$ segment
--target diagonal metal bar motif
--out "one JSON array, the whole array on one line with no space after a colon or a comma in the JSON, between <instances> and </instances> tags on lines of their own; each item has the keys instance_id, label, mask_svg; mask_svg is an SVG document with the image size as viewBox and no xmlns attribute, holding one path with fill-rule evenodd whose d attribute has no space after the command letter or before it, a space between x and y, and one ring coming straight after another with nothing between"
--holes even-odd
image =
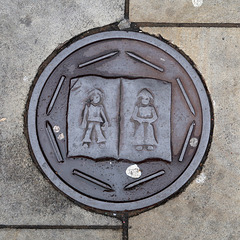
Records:
<instances>
[{"instance_id":1,"label":"diagonal metal bar motif","mask_svg":"<svg viewBox=\"0 0 240 240\"><path fill-rule=\"evenodd\" d=\"M143 58L139 56L134 53L127 51L126 50L126 54L130 56L130 57L143 63L161 72L165 71L164 70L164 69L154 64Z\"/></svg>"},{"instance_id":2,"label":"diagonal metal bar motif","mask_svg":"<svg viewBox=\"0 0 240 240\"><path fill-rule=\"evenodd\" d=\"M111 52L107 54L101 56L88 61L84 63L78 65L79 68L81 68L97 62L100 61L101 61L108 58L112 57L118 53L120 52L118 51L114 51L112 52Z\"/></svg>"},{"instance_id":3,"label":"diagonal metal bar motif","mask_svg":"<svg viewBox=\"0 0 240 240\"><path fill-rule=\"evenodd\" d=\"M185 139L184 144L182 149L181 154L179 158L179 162L182 162L186 151L187 147L188 144L192 133L195 125L195 121L193 121L190 126L188 130L188 132Z\"/></svg>"},{"instance_id":4,"label":"diagonal metal bar motif","mask_svg":"<svg viewBox=\"0 0 240 240\"><path fill-rule=\"evenodd\" d=\"M125 191L126 190L130 189L140 184L145 183L151 180L153 180L153 179L163 175L164 173L165 175L165 171L164 170L160 170L162 171L159 171L155 173L141 179L129 184L124 187Z\"/></svg>"},{"instance_id":5,"label":"diagonal metal bar motif","mask_svg":"<svg viewBox=\"0 0 240 240\"><path fill-rule=\"evenodd\" d=\"M195 111L192 104L191 103L191 102L182 84L180 79L178 77L176 80L178 84L180 89L181 89L183 95L188 105L190 110L195 117Z\"/></svg>"},{"instance_id":6,"label":"diagonal metal bar motif","mask_svg":"<svg viewBox=\"0 0 240 240\"><path fill-rule=\"evenodd\" d=\"M47 134L52 146L54 152L56 157L57 157L57 161L62 163L63 161L64 163L64 160L62 156L61 152L57 143L53 132L52 127L48 121L46 123L46 128Z\"/></svg>"},{"instance_id":7,"label":"diagonal metal bar motif","mask_svg":"<svg viewBox=\"0 0 240 240\"><path fill-rule=\"evenodd\" d=\"M109 191L114 191L110 185L96 178L82 172L77 169L74 169L72 172L73 175L77 175L78 176L95 184L108 190Z\"/></svg>"},{"instance_id":8,"label":"diagonal metal bar motif","mask_svg":"<svg viewBox=\"0 0 240 240\"><path fill-rule=\"evenodd\" d=\"M58 95L60 91L61 87L63 83L66 78L65 76L61 76L60 80L54 93L49 105L48 104L47 111L47 115L49 115L52 110Z\"/></svg>"}]
</instances>

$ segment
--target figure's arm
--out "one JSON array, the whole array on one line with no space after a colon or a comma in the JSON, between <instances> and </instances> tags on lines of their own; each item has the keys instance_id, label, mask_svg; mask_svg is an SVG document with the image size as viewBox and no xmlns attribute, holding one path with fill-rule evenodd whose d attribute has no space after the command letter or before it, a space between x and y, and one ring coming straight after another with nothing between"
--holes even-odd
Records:
<instances>
[{"instance_id":1,"label":"figure's arm","mask_svg":"<svg viewBox=\"0 0 240 240\"><path fill-rule=\"evenodd\" d=\"M156 121L158 117L156 111L154 107L151 108L151 113L152 117L150 118L143 119L145 120L142 122L148 122L150 124Z\"/></svg>"},{"instance_id":2,"label":"figure's arm","mask_svg":"<svg viewBox=\"0 0 240 240\"><path fill-rule=\"evenodd\" d=\"M156 111L154 107L152 107L152 112L153 118L152 116L151 122L155 122L156 121L158 117Z\"/></svg>"},{"instance_id":3,"label":"figure's arm","mask_svg":"<svg viewBox=\"0 0 240 240\"><path fill-rule=\"evenodd\" d=\"M101 105L101 109L100 113L101 115L104 120L104 122L108 124L108 121L106 116L104 107L102 106Z\"/></svg>"},{"instance_id":4,"label":"figure's arm","mask_svg":"<svg viewBox=\"0 0 240 240\"><path fill-rule=\"evenodd\" d=\"M132 119L139 122L140 123L142 123L142 119L137 116L138 111L138 107L136 105L135 107L132 115Z\"/></svg>"},{"instance_id":5,"label":"figure's arm","mask_svg":"<svg viewBox=\"0 0 240 240\"><path fill-rule=\"evenodd\" d=\"M85 107L83 111L83 117L81 122L81 126L82 128L86 128L87 124L87 117L88 111L88 107L86 104Z\"/></svg>"}]
</instances>

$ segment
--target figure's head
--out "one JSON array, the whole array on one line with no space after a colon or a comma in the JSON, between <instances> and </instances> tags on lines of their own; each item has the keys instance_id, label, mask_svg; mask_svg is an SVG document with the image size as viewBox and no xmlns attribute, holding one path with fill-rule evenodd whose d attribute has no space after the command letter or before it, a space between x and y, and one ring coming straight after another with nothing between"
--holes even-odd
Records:
<instances>
[{"instance_id":1,"label":"figure's head","mask_svg":"<svg viewBox=\"0 0 240 240\"><path fill-rule=\"evenodd\" d=\"M96 104L100 103L103 97L103 93L98 89L95 89L89 92L89 98L92 103Z\"/></svg>"},{"instance_id":2,"label":"figure's head","mask_svg":"<svg viewBox=\"0 0 240 240\"><path fill-rule=\"evenodd\" d=\"M139 93L138 95L138 99L140 99L141 104L146 105L148 105L153 102L153 96L150 92L150 91L146 89L142 89Z\"/></svg>"}]
</instances>

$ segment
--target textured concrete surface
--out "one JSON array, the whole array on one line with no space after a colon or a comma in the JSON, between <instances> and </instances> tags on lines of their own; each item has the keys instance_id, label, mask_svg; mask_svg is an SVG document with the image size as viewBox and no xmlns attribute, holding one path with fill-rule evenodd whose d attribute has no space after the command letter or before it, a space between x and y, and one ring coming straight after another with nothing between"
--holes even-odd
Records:
<instances>
[{"instance_id":1,"label":"textured concrete surface","mask_svg":"<svg viewBox=\"0 0 240 240\"><path fill-rule=\"evenodd\" d=\"M41 240L55 239L62 240L105 240L109 239L120 240L122 239L121 235L121 231L101 230L65 230L59 229L61 230L0 230L0 239L3 240Z\"/></svg>"},{"instance_id":2,"label":"textured concrete surface","mask_svg":"<svg viewBox=\"0 0 240 240\"><path fill-rule=\"evenodd\" d=\"M143 28L142 30L152 34L159 35L175 44L187 54L191 57L204 77L213 101L215 117L215 125L212 146L207 160L200 175L188 186L184 192L177 197L169 201L164 205L130 219L130 240L157 239L190 239L205 239L209 240L218 239L228 239L235 240L239 239L240 233L240 227L239 223L240 213L240 151L239 147L240 137L240 130L239 126L240 122L239 114L240 108L240 83L239 79L240 71L239 67L240 61L239 57L240 53L240 29L193 28Z\"/></svg>"},{"instance_id":3,"label":"textured concrete surface","mask_svg":"<svg viewBox=\"0 0 240 240\"><path fill-rule=\"evenodd\" d=\"M39 66L58 45L78 34L89 29L105 25L119 20L123 18L124 0L110 1L93 0L87 1L82 0L72 1L67 1L63 0L57 1L47 1L43 0L39 1L30 0L14 1L6 1L0 0L0 49L1 53L0 66L0 100L1 104L0 111L0 218L0 224L114 224L119 222L113 218L109 218L86 211L74 204L53 188L51 184L45 180L32 161L30 157L26 141L23 132L23 115L28 93L34 77Z\"/></svg>"},{"instance_id":4,"label":"textured concrete surface","mask_svg":"<svg viewBox=\"0 0 240 240\"><path fill-rule=\"evenodd\" d=\"M219 0L160 0L162 1L156 0L130 0L130 20L134 22L154 22L177 23L235 23L239 22L240 16L240 6L238 0L225 1Z\"/></svg>"}]
</instances>

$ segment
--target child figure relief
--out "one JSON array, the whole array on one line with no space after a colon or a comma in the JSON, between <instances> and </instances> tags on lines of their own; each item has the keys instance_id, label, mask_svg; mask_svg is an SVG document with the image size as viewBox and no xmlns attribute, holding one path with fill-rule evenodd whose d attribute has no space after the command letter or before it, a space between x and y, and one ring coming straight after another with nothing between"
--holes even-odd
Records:
<instances>
[{"instance_id":1,"label":"child figure relief","mask_svg":"<svg viewBox=\"0 0 240 240\"><path fill-rule=\"evenodd\" d=\"M82 118L81 127L85 130L82 141L84 147L88 148L93 141L94 139L94 132L95 134L96 141L100 148L101 148L105 147L106 139L104 135L104 131L108 128L108 120L106 114L105 109L102 102L103 102L104 95L102 91L98 89L93 89L95 90L90 91L84 109L82 113Z\"/></svg>"},{"instance_id":2,"label":"child figure relief","mask_svg":"<svg viewBox=\"0 0 240 240\"><path fill-rule=\"evenodd\" d=\"M157 113L155 108L154 105L154 97L152 93L147 89L146 90L145 88L140 91L138 95L138 99L132 115L132 119L134 120L135 130L134 136L136 140L136 142L135 147L137 151L148 150L148 151L152 151L156 148L157 140L155 135L155 131L153 123L158 119Z\"/></svg>"}]
</instances>

